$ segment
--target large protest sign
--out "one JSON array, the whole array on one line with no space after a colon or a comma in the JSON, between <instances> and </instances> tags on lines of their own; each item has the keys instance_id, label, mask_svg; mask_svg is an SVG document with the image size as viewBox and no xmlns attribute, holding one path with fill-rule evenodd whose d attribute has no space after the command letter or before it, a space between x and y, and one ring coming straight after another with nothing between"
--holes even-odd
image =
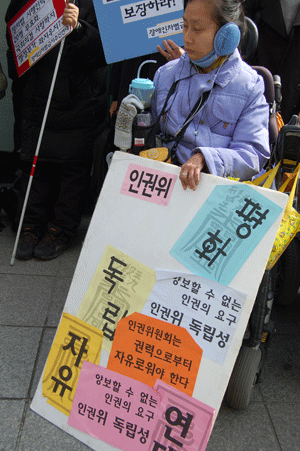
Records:
<instances>
[{"instance_id":1,"label":"large protest sign","mask_svg":"<svg viewBox=\"0 0 300 451\"><path fill-rule=\"evenodd\" d=\"M196 191L183 190L179 178L179 167L120 152L115 153L89 227L64 308L64 313L79 318L84 322L89 316L93 327L111 328L118 340L112 342L112 349L102 346L99 366L92 362L82 361L83 379L80 373L70 417L43 396L43 374L31 406L33 410L95 450L108 451L130 448L130 442L136 444L131 449L152 451L171 447L176 450L191 449L189 441L193 434L199 438L199 448L204 451L213 422L220 407L244 334L257 292L287 200L286 195L267 189L251 186L203 173ZM138 398L132 417L127 410L129 388L140 396L143 383L161 397L153 416L154 420L145 418L148 409ZM194 221L200 211L209 218L208 204L214 195L216 188L218 193L219 210L208 230L195 241ZM186 241L179 246L179 251L187 249L186 236L191 237L189 255L200 260L197 270L190 266L190 259L172 254L182 235ZM148 298L138 295L140 288L139 282L150 277L153 271L156 275L147 286ZM229 281L222 279L227 270L218 271L226 258L231 258ZM108 439L103 427L104 421L120 440ZM187 337L185 355L180 350L178 338ZM55 388L55 380L46 386L48 399ZM154 385L144 375L152 372L158 376ZM124 390L118 395L114 390L124 379ZM250 251L245 259L244 247L248 240ZM135 414L139 412L145 415L142 424ZM105 390L97 392L102 383L110 387ZM237 188L240 192L239 204L235 198ZM190 393L184 390L184 385L192 387ZM62 336L69 337L68 328ZM93 315L85 314L94 308ZM66 370L61 376L69 376ZM219 252L226 242L226 248ZM84 341L77 340L78 346ZM156 326L157 322L165 326Z\"/></svg>"},{"instance_id":2,"label":"large protest sign","mask_svg":"<svg viewBox=\"0 0 300 451\"><path fill-rule=\"evenodd\" d=\"M62 17L65 7L65 0L30 0L8 24L8 29L10 36L18 74L20 76L72 31L71 27L62 25Z\"/></svg>"},{"instance_id":3,"label":"large protest sign","mask_svg":"<svg viewBox=\"0 0 300 451\"><path fill-rule=\"evenodd\" d=\"M112 63L152 53L157 52L156 46L162 44L162 40L170 38L179 45L183 46L182 28L183 30L183 0L143 0L129 3L128 0L94 0L94 5L106 59L107 63Z\"/></svg>"}]
</instances>

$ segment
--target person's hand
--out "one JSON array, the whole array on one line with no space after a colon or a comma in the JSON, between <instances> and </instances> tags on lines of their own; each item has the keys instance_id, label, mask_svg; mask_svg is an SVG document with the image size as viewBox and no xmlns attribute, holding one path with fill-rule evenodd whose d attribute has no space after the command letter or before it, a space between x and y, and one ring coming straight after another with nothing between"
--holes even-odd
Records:
<instances>
[{"instance_id":1,"label":"person's hand","mask_svg":"<svg viewBox=\"0 0 300 451\"><path fill-rule=\"evenodd\" d=\"M68 0L66 0L66 6L62 17L62 21L63 25L70 25L73 29L77 27L78 22L79 12L79 8Z\"/></svg>"},{"instance_id":2,"label":"person's hand","mask_svg":"<svg viewBox=\"0 0 300 451\"><path fill-rule=\"evenodd\" d=\"M113 101L111 104L111 106L109 110L110 117L112 117L114 113L115 113L117 109L118 101Z\"/></svg>"},{"instance_id":3,"label":"person's hand","mask_svg":"<svg viewBox=\"0 0 300 451\"><path fill-rule=\"evenodd\" d=\"M184 53L184 49L180 47L175 43L173 41L169 39L170 40L163 40L163 44L165 48L165 49L158 45L157 46L158 51L169 61L180 58L180 56Z\"/></svg>"},{"instance_id":4,"label":"person's hand","mask_svg":"<svg viewBox=\"0 0 300 451\"><path fill-rule=\"evenodd\" d=\"M202 153L196 153L184 164L182 165L180 174L179 178L185 191L188 186L191 190L195 190L199 182L200 178L200 173L206 165L204 157Z\"/></svg>"}]
</instances>

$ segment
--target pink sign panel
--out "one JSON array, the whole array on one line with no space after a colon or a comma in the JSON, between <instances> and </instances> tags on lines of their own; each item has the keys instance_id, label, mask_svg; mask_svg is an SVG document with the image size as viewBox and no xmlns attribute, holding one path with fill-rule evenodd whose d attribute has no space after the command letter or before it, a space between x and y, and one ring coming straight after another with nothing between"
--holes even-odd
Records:
<instances>
[{"instance_id":1,"label":"pink sign panel","mask_svg":"<svg viewBox=\"0 0 300 451\"><path fill-rule=\"evenodd\" d=\"M14 54L17 71L19 76L29 69L35 63L58 43L68 34L72 31L71 27L62 25L62 16L66 5L65 0L29 0L27 4L8 22L8 29Z\"/></svg>"},{"instance_id":2,"label":"pink sign panel","mask_svg":"<svg viewBox=\"0 0 300 451\"><path fill-rule=\"evenodd\" d=\"M152 434L150 447L148 451L170 450L177 451L205 451L212 428L215 414L215 410L207 405L189 396L161 381L157 379L154 389L161 395L161 400L158 409L158 417L154 432Z\"/></svg>"},{"instance_id":3,"label":"pink sign panel","mask_svg":"<svg viewBox=\"0 0 300 451\"><path fill-rule=\"evenodd\" d=\"M146 167L135 164L130 164L129 166L121 189L121 193L130 196L150 202L165 206L167 206L173 190L177 177L176 175Z\"/></svg>"},{"instance_id":4,"label":"pink sign panel","mask_svg":"<svg viewBox=\"0 0 300 451\"><path fill-rule=\"evenodd\" d=\"M150 444L150 438L155 427L160 396L150 387L143 383L134 380L84 360L82 366L70 415L67 424L77 429L125 451L148 451Z\"/></svg>"}]
</instances>

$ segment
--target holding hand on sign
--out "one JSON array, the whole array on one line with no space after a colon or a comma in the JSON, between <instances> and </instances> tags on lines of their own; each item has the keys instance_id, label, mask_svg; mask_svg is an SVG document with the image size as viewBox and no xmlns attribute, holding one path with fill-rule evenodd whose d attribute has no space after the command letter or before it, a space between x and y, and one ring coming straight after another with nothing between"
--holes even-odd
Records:
<instances>
[{"instance_id":1,"label":"holding hand on sign","mask_svg":"<svg viewBox=\"0 0 300 451\"><path fill-rule=\"evenodd\" d=\"M186 163L182 165L180 175L179 177L181 181L183 189L189 188L195 190L200 180L200 173L206 166L204 157L202 153L197 153L190 158Z\"/></svg>"},{"instance_id":2,"label":"holding hand on sign","mask_svg":"<svg viewBox=\"0 0 300 451\"><path fill-rule=\"evenodd\" d=\"M63 14L62 21L63 25L70 25L73 29L77 27L78 22L79 12L79 8L68 0L66 0L66 7Z\"/></svg>"}]
</instances>

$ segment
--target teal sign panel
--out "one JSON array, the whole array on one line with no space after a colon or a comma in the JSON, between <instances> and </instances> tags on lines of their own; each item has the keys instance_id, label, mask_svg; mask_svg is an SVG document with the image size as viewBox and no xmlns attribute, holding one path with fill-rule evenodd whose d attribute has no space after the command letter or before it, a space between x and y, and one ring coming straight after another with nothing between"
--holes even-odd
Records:
<instances>
[{"instance_id":1,"label":"teal sign panel","mask_svg":"<svg viewBox=\"0 0 300 451\"><path fill-rule=\"evenodd\" d=\"M280 207L247 184L237 184L235 185L222 185L216 186L206 201L170 251L171 255L193 273L209 278L228 286L237 273L282 211Z\"/></svg>"}]
</instances>

